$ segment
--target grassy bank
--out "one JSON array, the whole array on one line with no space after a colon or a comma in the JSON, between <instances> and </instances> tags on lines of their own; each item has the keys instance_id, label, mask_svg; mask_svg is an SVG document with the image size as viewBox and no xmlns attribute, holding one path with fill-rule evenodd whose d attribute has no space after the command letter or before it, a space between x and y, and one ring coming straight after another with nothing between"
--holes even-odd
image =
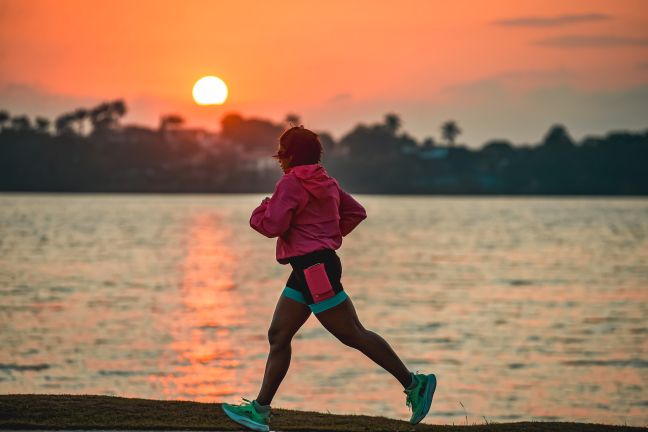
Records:
<instances>
[{"instance_id":1,"label":"grassy bank","mask_svg":"<svg viewBox=\"0 0 648 432\"><path fill-rule=\"evenodd\" d=\"M203 403L184 401L169 401L89 395L60 395L15 394L0 396L0 429L101 429L122 430L126 429L157 430L242 430L239 426L229 420L222 411L219 403ZM560 422L533 422L495 423L463 426L418 424L414 428L406 422L379 417L352 415L342 415L275 409L271 425L273 430L284 431L356 431L360 432L399 431L462 431L469 432L484 431L505 432L531 431L535 432L610 431L636 431L648 429L595 424Z\"/></svg>"}]
</instances>

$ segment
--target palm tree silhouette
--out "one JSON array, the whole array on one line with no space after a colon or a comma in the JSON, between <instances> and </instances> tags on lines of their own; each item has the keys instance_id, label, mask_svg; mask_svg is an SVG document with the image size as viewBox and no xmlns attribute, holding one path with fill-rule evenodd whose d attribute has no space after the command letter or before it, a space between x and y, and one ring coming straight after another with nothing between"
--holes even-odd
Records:
<instances>
[{"instance_id":1,"label":"palm tree silhouette","mask_svg":"<svg viewBox=\"0 0 648 432\"><path fill-rule=\"evenodd\" d=\"M116 100L112 102L111 107L112 111L117 118L113 120L117 121L120 117L122 117L126 114L127 110L126 106L124 101L120 99L121 100Z\"/></svg>"},{"instance_id":2,"label":"palm tree silhouette","mask_svg":"<svg viewBox=\"0 0 648 432\"><path fill-rule=\"evenodd\" d=\"M63 114L56 118L55 123L55 130L58 135L62 135L72 133L74 132L71 126L72 121L74 121L73 114L69 113L65 113L67 114Z\"/></svg>"},{"instance_id":3,"label":"palm tree silhouette","mask_svg":"<svg viewBox=\"0 0 648 432\"><path fill-rule=\"evenodd\" d=\"M160 121L159 130L164 131L168 129L179 128L184 124L185 120L183 117L177 114L167 114L169 115L164 115L160 117Z\"/></svg>"},{"instance_id":4,"label":"palm tree silhouette","mask_svg":"<svg viewBox=\"0 0 648 432\"><path fill-rule=\"evenodd\" d=\"M85 120L89 115L88 109L80 108L76 110L75 110L73 114L73 118L74 120L77 124L77 132L79 135L83 135L84 131L84 122Z\"/></svg>"},{"instance_id":5,"label":"palm tree silhouette","mask_svg":"<svg viewBox=\"0 0 648 432\"><path fill-rule=\"evenodd\" d=\"M462 132L454 120L448 120L441 125L441 130L443 139L452 147L454 145L456 137Z\"/></svg>"},{"instance_id":6,"label":"palm tree silhouette","mask_svg":"<svg viewBox=\"0 0 648 432\"><path fill-rule=\"evenodd\" d=\"M285 118L284 121L287 125L288 127L292 127L299 126L301 123L301 119L299 115L292 113L288 113Z\"/></svg>"},{"instance_id":7,"label":"palm tree silhouette","mask_svg":"<svg viewBox=\"0 0 648 432\"><path fill-rule=\"evenodd\" d=\"M395 135L395 134L401 126L402 123L400 118L397 114L391 113L385 115L384 120L384 124L386 128L390 133L390 134Z\"/></svg>"},{"instance_id":8,"label":"palm tree silhouette","mask_svg":"<svg viewBox=\"0 0 648 432\"><path fill-rule=\"evenodd\" d=\"M42 117L36 117L35 122L36 120L36 130L40 133L48 133L48 131L50 124L50 120L46 118Z\"/></svg>"},{"instance_id":9,"label":"palm tree silhouette","mask_svg":"<svg viewBox=\"0 0 648 432\"><path fill-rule=\"evenodd\" d=\"M22 116L17 116L12 118L11 121L12 129L18 132L23 132L31 130L31 123L28 117L24 115L20 115Z\"/></svg>"},{"instance_id":10,"label":"palm tree silhouette","mask_svg":"<svg viewBox=\"0 0 648 432\"><path fill-rule=\"evenodd\" d=\"M93 127L93 133L98 132L103 132L115 128L118 124L119 118L123 116L127 111L126 106L123 100L114 100L116 101L102 103L89 111L90 120Z\"/></svg>"},{"instance_id":11,"label":"palm tree silhouette","mask_svg":"<svg viewBox=\"0 0 648 432\"><path fill-rule=\"evenodd\" d=\"M4 110L0 110L0 131L4 129L4 126L6 122L10 119L10 115L8 111Z\"/></svg>"}]
</instances>

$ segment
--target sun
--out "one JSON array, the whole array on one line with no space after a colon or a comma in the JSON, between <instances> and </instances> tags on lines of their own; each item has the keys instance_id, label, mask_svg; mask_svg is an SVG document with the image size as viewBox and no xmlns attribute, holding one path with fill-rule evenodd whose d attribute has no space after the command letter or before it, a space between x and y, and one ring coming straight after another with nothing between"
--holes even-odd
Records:
<instances>
[{"instance_id":1,"label":"sun","mask_svg":"<svg viewBox=\"0 0 648 432\"><path fill-rule=\"evenodd\" d=\"M213 76L205 76L197 81L194 85L192 93L196 103L200 105L219 105L224 103L228 95L228 90L224 81L217 77Z\"/></svg>"}]
</instances>

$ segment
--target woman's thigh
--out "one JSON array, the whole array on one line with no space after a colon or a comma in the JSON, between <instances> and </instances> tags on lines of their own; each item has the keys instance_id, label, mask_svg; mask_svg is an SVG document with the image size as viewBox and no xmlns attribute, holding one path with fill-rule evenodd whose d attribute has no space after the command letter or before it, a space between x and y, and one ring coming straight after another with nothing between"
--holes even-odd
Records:
<instances>
[{"instance_id":1,"label":"woman's thigh","mask_svg":"<svg viewBox=\"0 0 648 432\"><path fill-rule=\"evenodd\" d=\"M269 338L271 343L276 341L289 342L302 325L306 322L311 313L310 308L306 305L280 294L273 316L268 333Z\"/></svg>"},{"instance_id":2,"label":"woman's thigh","mask_svg":"<svg viewBox=\"0 0 648 432\"><path fill-rule=\"evenodd\" d=\"M337 306L319 313L315 314L316 317L325 328L337 338L344 342L356 335L364 329L358 317L354 305L349 297Z\"/></svg>"}]
</instances>

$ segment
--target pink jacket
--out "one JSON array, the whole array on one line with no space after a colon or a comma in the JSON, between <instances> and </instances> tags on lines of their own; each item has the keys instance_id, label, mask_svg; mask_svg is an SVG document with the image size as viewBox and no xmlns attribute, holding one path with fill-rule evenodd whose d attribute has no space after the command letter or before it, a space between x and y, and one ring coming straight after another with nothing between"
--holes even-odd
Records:
<instances>
[{"instance_id":1,"label":"pink jacket","mask_svg":"<svg viewBox=\"0 0 648 432\"><path fill-rule=\"evenodd\" d=\"M328 175L321 164L299 165L290 169L276 183L275 190L271 198L265 198L253 212L250 219L250 227L269 238L278 237L276 247L276 260L283 264L288 263L287 258L304 254L325 248L338 249L342 243L342 237L350 233L366 216L365 209L347 193L341 189L337 181Z\"/></svg>"}]
</instances>

